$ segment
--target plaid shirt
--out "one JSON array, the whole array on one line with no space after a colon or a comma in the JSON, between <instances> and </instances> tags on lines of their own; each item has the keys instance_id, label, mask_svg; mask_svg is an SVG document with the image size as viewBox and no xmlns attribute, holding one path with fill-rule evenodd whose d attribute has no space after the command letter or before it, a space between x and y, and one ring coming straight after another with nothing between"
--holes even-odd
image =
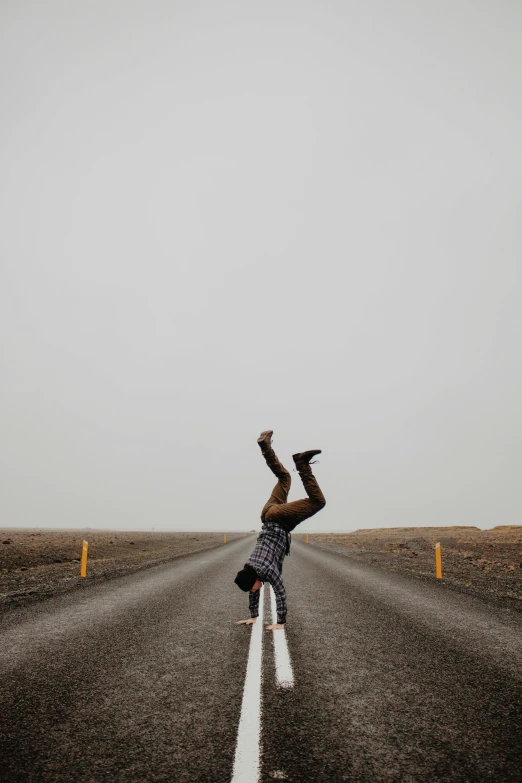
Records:
<instances>
[{"instance_id":1,"label":"plaid shirt","mask_svg":"<svg viewBox=\"0 0 522 783\"><path fill-rule=\"evenodd\" d=\"M287 611L286 594L281 574L284 557L289 553L290 543L289 534L277 523L265 522L258 537L256 545L247 562L256 572L261 582L268 582L272 587L275 593L278 623L285 623ZM249 605L251 617L257 617L259 613L259 602L260 590L249 594Z\"/></svg>"}]
</instances>

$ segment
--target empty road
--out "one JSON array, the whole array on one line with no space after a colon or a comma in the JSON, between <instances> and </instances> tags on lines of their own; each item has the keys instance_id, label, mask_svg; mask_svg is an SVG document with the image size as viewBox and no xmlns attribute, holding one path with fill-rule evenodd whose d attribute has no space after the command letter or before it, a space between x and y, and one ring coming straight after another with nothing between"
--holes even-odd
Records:
<instances>
[{"instance_id":1,"label":"empty road","mask_svg":"<svg viewBox=\"0 0 522 783\"><path fill-rule=\"evenodd\" d=\"M279 649L277 663L287 666L284 686L277 685L274 633L263 630L270 619L271 594L264 587L264 622L253 627L234 625L248 616L248 598L232 582L253 547L254 535L222 547L9 612L0 617L0 779L6 783L47 781L85 783L218 783L285 780L297 783L357 781L372 783L522 781L522 652L521 613L482 603L478 598L454 593L443 585L398 576L295 541L283 567L289 607L286 632L280 631L289 655Z\"/></svg>"}]
</instances>

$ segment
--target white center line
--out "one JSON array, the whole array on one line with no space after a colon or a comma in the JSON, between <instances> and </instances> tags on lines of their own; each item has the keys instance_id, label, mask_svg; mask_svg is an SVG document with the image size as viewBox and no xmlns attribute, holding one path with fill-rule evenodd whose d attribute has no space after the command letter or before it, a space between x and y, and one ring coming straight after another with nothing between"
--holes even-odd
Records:
<instances>
[{"instance_id":1,"label":"white center line","mask_svg":"<svg viewBox=\"0 0 522 783\"><path fill-rule=\"evenodd\" d=\"M286 638L286 629L273 631L276 673L276 683L278 687L287 688L292 688L294 685L294 676ZM277 614L275 594L271 586L270 588L271 604L272 623L277 623Z\"/></svg>"},{"instance_id":2,"label":"white center line","mask_svg":"<svg viewBox=\"0 0 522 783\"><path fill-rule=\"evenodd\" d=\"M264 586L260 588L259 615L256 622L251 629L251 636L241 711L232 779L231 783L258 783L260 776L260 745L261 723L261 677L263 620Z\"/></svg>"}]
</instances>

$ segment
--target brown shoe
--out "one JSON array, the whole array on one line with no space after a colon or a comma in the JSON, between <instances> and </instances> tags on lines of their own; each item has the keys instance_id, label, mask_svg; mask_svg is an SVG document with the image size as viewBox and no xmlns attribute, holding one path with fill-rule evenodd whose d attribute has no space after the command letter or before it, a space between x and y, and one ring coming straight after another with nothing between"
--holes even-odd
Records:
<instances>
[{"instance_id":1,"label":"brown shoe","mask_svg":"<svg viewBox=\"0 0 522 783\"><path fill-rule=\"evenodd\" d=\"M296 466L298 470L304 466L308 466L312 461L313 457L321 453L321 450L311 450L300 453L293 454L293 459Z\"/></svg>"},{"instance_id":2,"label":"brown shoe","mask_svg":"<svg viewBox=\"0 0 522 783\"><path fill-rule=\"evenodd\" d=\"M268 430L262 432L257 441L260 447L263 452L267 450L267 449L271 447L271 438L273 434L273 430Z\"/></svg>"}]
</instances>

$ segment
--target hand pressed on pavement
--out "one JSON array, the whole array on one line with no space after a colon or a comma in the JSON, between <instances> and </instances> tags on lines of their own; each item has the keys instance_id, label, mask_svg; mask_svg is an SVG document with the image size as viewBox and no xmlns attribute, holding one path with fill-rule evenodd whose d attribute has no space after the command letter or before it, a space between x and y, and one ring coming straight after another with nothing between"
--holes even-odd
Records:
<instances>
[{"instance_id":1,"label":"hand pressed on pavement","mask_svg":"<svg viewBox=\"0 0 522 783\"><path fill-rule=\"evenodd\" d=\"M248 618L250 619L236 622L237 625L245 624L246 625L250 625L255 623L257 618Z\"/></svg>"}]
</instances>

